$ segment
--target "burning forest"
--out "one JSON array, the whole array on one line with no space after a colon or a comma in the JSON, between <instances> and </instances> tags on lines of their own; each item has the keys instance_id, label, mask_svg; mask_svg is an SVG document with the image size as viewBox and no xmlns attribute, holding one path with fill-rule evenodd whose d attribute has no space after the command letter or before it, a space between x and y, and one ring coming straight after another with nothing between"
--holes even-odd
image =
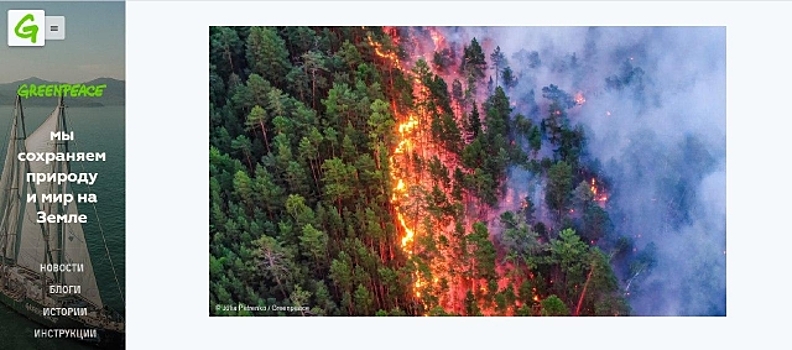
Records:
<instances>
[{"instance_id":1,"label":"burning forest","mask_svg":"<svg viewBox=\"0 0 792 350\"><path fill-rule=\"evenodd\" d=\"M234 27L211 27L210 34L210 315L575 316L679 315L725 315L725 31L714 28ZM280 310L227 310L219 305L288 305Z\"/></svg>"}]
</instances>

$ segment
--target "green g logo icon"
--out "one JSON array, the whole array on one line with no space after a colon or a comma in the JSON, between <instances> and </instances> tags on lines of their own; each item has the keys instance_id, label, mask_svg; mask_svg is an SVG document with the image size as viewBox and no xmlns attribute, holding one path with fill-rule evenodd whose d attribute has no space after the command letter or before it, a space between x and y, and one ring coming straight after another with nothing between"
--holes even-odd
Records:
<instances>
[{"instance_id":1,"label":"green g logo icon","mask_svg":"<svg viewBox=\"0 0 792 350\"><path fill-rule=\"evenodd\" d=\"M7 32L8 42L8 46L16 46L39 47L44 46L47 39L47 27L46 22L48 18L43 10L38 10L29 9L25 10L8 10ZM61 28L64 23L59 23ZM53 22L53 26L57 25Z\"/></svg>"},{"instance_id":2,"label":"green g logo icon","mask_svg":"<svg viewBox=\"0 0 792 350\"><path fill-rule=\"evenodd\" d=\"M17 23L14 32L16 36L22 39L30 39L31 43L35 44L37 40L37 36L39 28L38 25L33 24L24 26L27 22L34 22L35 18L32 13L28 13Z\"/></svg>"}]
</instances>

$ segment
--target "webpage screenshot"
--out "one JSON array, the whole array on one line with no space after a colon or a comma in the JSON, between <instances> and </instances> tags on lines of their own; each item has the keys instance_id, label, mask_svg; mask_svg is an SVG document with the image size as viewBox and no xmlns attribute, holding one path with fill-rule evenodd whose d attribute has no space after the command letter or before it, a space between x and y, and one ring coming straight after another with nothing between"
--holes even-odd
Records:
<instances>
[{"instance_id":1,"label":"webpage screenshot","mask_svg":"<svg viewBox=\"0 0 792 350\"><path fill-rule=\"evenodd\" d=\"M581 348L783 348L784 323L768 318L783 315L789 289L784 283L790 235L785 234L788 132L785 126L792 56L782 36L791 30L792 2L703 1L252 1L176 0L0 1L0 350L177 349L466 349Z\"/></svg>"},{"instance_id":2,"label":"webpage screenshot","mask_svg":"<svg viewBox=\"0 0 792 350\"><path fill-rule=\"evenodd\" d=\"M0 2L2 44L0 50L0 151L3 160L0 176L0 349L57 349L124 348L125 334L125 12L124 2Z\"/></svg>"}]
</instances>

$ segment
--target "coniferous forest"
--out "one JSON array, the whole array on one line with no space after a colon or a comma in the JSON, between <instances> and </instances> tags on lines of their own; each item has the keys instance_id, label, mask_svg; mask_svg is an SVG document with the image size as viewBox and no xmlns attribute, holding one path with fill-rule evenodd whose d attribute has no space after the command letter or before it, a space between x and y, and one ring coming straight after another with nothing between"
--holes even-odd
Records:
<instances>
[{"instance_id":1,"label":"coniferous forest","mask_svg":"<svg viewBox=\"0 0 792 350\"><path fill-rule=\"evenodd\" d=\"M507 28L398 27L211 27L209 61L210 315L269 316L418 315L601 316L648 315L725 315L725 74L718 80L724 68L725 32L707 28ZM690 56L687 40L702 42L697 49L718 54ZM677 64L675 57L708 57ZM228 309L241 304L263 309Z\"/></svg>"}]
</instances>

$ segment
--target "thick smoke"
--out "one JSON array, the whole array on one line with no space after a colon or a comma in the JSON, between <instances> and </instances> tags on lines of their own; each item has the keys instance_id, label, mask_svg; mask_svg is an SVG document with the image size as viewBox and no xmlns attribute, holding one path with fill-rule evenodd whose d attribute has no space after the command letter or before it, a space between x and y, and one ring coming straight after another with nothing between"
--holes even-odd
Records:
<instances>
[{"instance_id":1,"label":"thick smoke","mask_svg":"<svg viewBox=\"0 0 792 350\"><path fill-rule=\"evenodd\" d=\"M582 157L608 184L609 200L606 208L614 224L611 242L625 236L632 245L629 259L613 261L635 315L726 315L726 218L725 156L726 144L725 27L635 27L465 28L439 28L450 45L460 48L476 37L488 55L499 45L519 83L507 92L517 111L538 123L547 113L548 100L542 97L541 89L552 84L571 95L582 93L586 102L567 111L571 123L584 125L588 153ZM515 169L508 183L514 192L537 196L537 180Z\"/></svg>"}]
</instances>

